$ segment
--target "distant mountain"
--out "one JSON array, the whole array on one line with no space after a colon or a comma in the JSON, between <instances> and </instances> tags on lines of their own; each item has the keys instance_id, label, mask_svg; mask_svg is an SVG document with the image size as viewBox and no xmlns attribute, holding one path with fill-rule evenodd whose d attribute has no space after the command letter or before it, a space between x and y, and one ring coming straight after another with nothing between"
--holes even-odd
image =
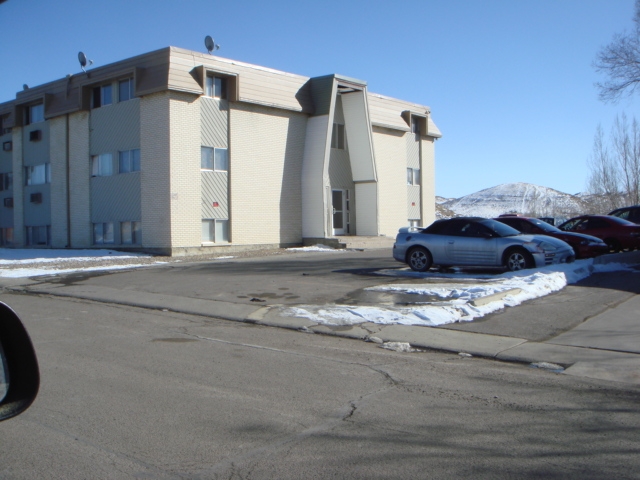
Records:
<instances>
[{"instance_id":1,"label":"distant mountain","mask_svg":"<svg viewBox=\"0 0 640 480\"><path fill-rule=\"evenodd\" d=\"M592 211L585 197L565 193L549 188L526 183L511 183L490 188L456 199L445 199L439 196L436 202L437 217L442 218L449 218L453 216L477 216L491 218L507 213L518 213L531 216L544 217L567 218Z\"/></svg>"}]
</instances>

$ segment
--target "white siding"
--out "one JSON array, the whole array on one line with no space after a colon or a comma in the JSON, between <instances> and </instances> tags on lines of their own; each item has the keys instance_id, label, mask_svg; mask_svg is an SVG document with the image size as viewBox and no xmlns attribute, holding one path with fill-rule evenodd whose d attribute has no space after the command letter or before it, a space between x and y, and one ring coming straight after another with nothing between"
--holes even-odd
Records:
<instances>
[{"instance_id":1,"label":"white siding","mask_svg":"<svg viewBox=\"0 0 640 480\"><path fill-rule=\"evenodd\" d=\"M355 185L356 197L356 231L358 235L367 236L378 236L378 214L377 183L360 183Z\"/></svg>"},{"instance_id":2,"label":"white siding","mask_svg":"<svg viewBox=\"0 0 640 480\"><path fill-rule=\"evenodd\" d=\"M375 181L376 177L371 136L371 126L369 120L366 102L365 92L356 92L342 95L343 112L345 119L345 126L351 163L351 168L354 181Z\"/></svg>"},{"instance_id":3,"label":"white siding","mask_svg":"<svg viewBox=\"0 0 640 480\"><path fill-rule=\"evenodd\" d=\"M327 200L324 196L324 184L329 182L325 178L325 167L329 138L328 132L330 131L329 115L313 117L308 119L307 124L302 172L302 237L321 238L327 236L325 212Z\"/></svg>"}]
</instances>

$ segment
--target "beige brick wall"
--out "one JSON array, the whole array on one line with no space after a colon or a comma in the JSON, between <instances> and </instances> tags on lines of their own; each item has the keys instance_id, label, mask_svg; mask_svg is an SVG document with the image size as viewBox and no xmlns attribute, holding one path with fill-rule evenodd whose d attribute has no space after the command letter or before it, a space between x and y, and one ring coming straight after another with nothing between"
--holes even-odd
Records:
<instances>
[{"instance_id":1,"label":"beige brick wall","mask_svg":"<svg viewBox=\"0 0 640 480\"><path fill-rule=\"evenodd\" d=\"M142 242L143 247L168 249L172 248L199 247L201 243L200 128L200 111L199 96L175 92L163 92L141 98L140 109Z\"/></svg>"},{"instance_id":2,"label":"beige brick wall","mask_svg":"<svg viewBox=\"0 0 640 480\"><path fill-rule=\"evenodd\" d=\"M421 141L421 177L422 199L422 225L426 227L436 220L435 211L435 139L431 138L423 138Z\"/></svg>"},{"instance_id":3,"label":"beige brick wall","mask_svg":"<svg viewBox=\"0 0 640 480\"><path fill-rule=\"evenodd\" d=\"M400 227L407 225L407 195L406 174L407 162L406 153L407 149L405 136L410 134L396 130L373 127L373 139L378 179L379 230L380 234L394 237Z\"/></svg>"},{"instance_id":4,"label":"beige brick wall","mask_svg":"<svg viewBox=\"0 0 640 480\"><path fill-rule=\"evenodd\" d=\"M235 103L231 105L230 118L230 181L231 237L234 244L300 243L302 238L302 223L301 172L307 119L306 115L252 105Z\"/></svg>"},{"instance_id":5,"label":"beige brick wall","mask_svg":"<svg viewBox=\"0 0 640 480\"><path fill-rule=\"evenodd\" d=\"M49 121L50 127L50 152L51 174L52 178L51 189L51 237L52 247L57 248L64 248L69 245L68 230L67 169L67 159L66 155L67 143L67 116L55 117Z\"/></svg>"},{"instance_id":6,"label":"beige brick wall","mask_svg":"<svg viewBox=\"0 0 640 480\"><path fill-rule=\"evenodd\" d=\"M170 189L170 95L167 91L143 97L140 102L140 134L141 176L142 246L152 248L169 248L171 244L171 197L172 193ZM174 196L179 197L179 192L173 192Z\"/></svg>"},{"instance_id":7,"label":"beige brick wall","mask_svg":"<svg viewBox=\"0 0 640 480\"><path fill-rule=\"evenodd\" d=\"M174 248L200 246L202 237L201 218L201 126L200 97L175 92L171 92L169 101L171 138L170 150L171 160L170 164L171 218L171 246Z\"/></svg>"},{"instance_id":8,"label":"beige brick wall","mask_svg":"<svg viewBox=\"0 0 640 480\"><path fill-rule=\"evenodd\" d=\"M90 218L90 186L91 164L89 152L90 143L89 138L89 112L80 112L69 115L69 160L70 206L71 248L83 248L90 247L92 243L92 228Z\"/></svg>"},{"instance_id":9,"label":"beige brick wall","mask_svg":"<svg viewBox=\"0 0 640 480\"><path fill-rule=\"evenodd\" d=\"M24 189L23 147L23 135L21 126L12 128L12 147L13 157L12 161L13 177L13 191L14 205L13 209L14 221L14 246L24 246L24 197L23 193Z\"/></svg>"}]
</instances>

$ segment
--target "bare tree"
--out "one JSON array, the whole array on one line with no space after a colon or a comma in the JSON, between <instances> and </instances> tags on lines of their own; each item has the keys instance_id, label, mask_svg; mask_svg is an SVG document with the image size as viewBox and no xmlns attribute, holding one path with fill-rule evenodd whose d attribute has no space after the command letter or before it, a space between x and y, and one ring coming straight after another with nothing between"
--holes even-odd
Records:
<instances>
[{"instance_id":1,"label":"bare tree","mask_svg":"<svg viewBox=\"0 0 640 480\"><path fill-rule=\"evenodd\" d=\"M599 96L602 101L615 103L623 97L632 95L640 85L640 0L636 0L635 6L634 25L632 31L628 33L616 34L611 43L603 47L597 55L593 65L597 72L603 73L609 77L605 82L595 84L599 90Z\"/></svg>"},{"instance_id":2,"label":"bare tree","mask_svg":"<svg viewBox=\"0 0 640 480\"><path fill-rule=\"evenodd\" d=\"M593 151L591 156L588 161L590 172L588 183L588 189L590 193L595 195L594 198L602 198L601 210L605 213L614 209L620 206L621 200L619 185L619 178L617 166L608 149L604 141L604 135L601 125L598 125L594 139Z\"/></svg>"}]
</instances>

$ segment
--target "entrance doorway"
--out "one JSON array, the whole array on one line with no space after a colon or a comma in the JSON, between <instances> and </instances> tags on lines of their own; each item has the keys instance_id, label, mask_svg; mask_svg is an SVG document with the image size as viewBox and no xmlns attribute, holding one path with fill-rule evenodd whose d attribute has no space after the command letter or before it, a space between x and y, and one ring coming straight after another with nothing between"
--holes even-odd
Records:
<instances>
[{"instance_id":1,"label":"entrance doorway","mask_svg":"<svg viewBox=\"0 0 640 480\"><path fill-rule=\"evenodd\" d=\"M332 191L332 221L333 235L345 235L350 233L349 202L349 191L347 190L337 189Z\"/></svg>"}]
</instances>

